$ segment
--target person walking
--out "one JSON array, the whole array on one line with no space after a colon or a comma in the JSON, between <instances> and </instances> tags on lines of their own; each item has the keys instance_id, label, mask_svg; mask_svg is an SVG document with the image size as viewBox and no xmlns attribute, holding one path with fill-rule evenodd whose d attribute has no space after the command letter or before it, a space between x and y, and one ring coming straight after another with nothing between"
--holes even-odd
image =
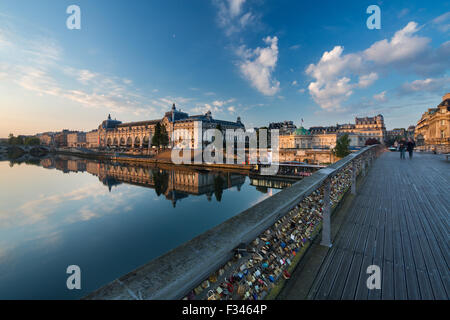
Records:
<instances>
[{"instance_id":1,"label":"person walking","mask_svg":"<svg viewBox=\"0 0 450 320\"><path fill-rule=\"evenodd\" d=\"M413 155L413 151L415 147L415 142L410 138L409 138L407 143L406 146L406 150L408 151L409 155L409 159L412 159Z\"/></svg>"},{"instance_id":2,"label":"person walking","mask_svg":"<svg viewBox=\"0 0 450 320\"><path fill-rule=\"evenodd\" d=\"M405 156L406 145L406 141L405 140L401 140L399 144L400 158L401 159L406 159Z\"/></svg>"}]
</instances>

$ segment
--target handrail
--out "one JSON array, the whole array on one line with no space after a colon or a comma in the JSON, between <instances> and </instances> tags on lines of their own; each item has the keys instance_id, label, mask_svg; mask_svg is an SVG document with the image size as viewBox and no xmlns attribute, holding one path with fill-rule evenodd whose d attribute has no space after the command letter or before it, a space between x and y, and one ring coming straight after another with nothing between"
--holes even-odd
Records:
<instances>
[{"instance_id":1,"label":"handrail","mask_svg":"<svg viewBox=\"0 0 450 320\"><path fill-rule=\"evenodd\" d=\"M143 299L162 300L181 299L191 290L226 263L233 257L234 249L243 243L250 243L298 204L338 173L363 155L368 155L367 160L373 159L376 146L370 146L350 155L330 166L320 170L289 187L270 197L204 233L140 267L133 271L88 295L83 299Z\"/></svg>"}]
</instances>

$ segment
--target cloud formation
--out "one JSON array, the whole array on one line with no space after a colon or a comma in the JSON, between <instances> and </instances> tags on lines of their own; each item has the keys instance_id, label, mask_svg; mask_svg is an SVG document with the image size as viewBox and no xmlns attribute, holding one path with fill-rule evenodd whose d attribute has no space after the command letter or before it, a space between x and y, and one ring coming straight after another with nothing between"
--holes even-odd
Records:
<instances>
[{"instance_id":1,"label":"cloud formation","mask_svg":"<svg viewBox=\"0 0 450 320\"><path fill-rule=\"evenodd\" d=\"M445 42L439 47L435 49L429 46L431 39L416 35L420 28L416 22L409 22L405 27L395 33L391 39L385 39L375 42L368 48L360 52L345 54L343 46L336 46L330 51L324 52L321 58L317 63L308 65L305 73L314 79L308 86L309 92L314 101L322 108L326 110L342 110L342 104L358 89L367 88L377 81L380 73L387 74L394 69L404 73L410 73L422 75L435 75L445 73L450 65L450 41ZM382 100L382 95L376 97Z\"/></svg>"},{"instance_id":2,"label":"cloud formation","mask_svg":"<svg viewBox=\"0 0 450 320\"><path fill-rule=\"evenodd\" d=\"M432 21L433 25L437 27L438 29L439 30L443 32L448 32L450 29L450 11L439 16Z\"/></svg>"},{"instance_id":3,"label":"cloud formation","mask_svg":"<svg viewBox=\"0 0 450 320\"><path fill-rule=\"evenodd\" d=\"M226 35L229 36L241 31L251 24L256 22L256 17L251 11L247 11L243 10L246 0L213 0L213 3L217 6L218 10L218 22L220 27L223 28Z\"/></svg>"},{"instance_id":4,"label":"cloud formation","mask_svg":"<svg viewBox=\"0 0 450 320\"><path fill-rule=\"evenodd\" d=\"M253 50L242 47L238 50L238 54L242 59L239 66L243 75L251 84L254 87L263 94L271 97L280 91L280 82L273 78L273 73L277 64L279 51L278 48L278 38L269 36L262 40L269 46L263 48L259 47Z\"/></svg>"},{"instance_id":5,"label":"cloud formation","mask_svg":"<svg viewBox=\"0 0 450 320\"><path fill-rule=\"evenodd\" d=\"M399 90L400 95L405 95L413 93L424 93L426 92L431 93L435 93L439 94L443 92L447 92L450 88L450 77L442 77L440 78L429 78L421 80L416 80L411 82L405 83L401 86L400 91Z\"/></svg>"}]
</instances>

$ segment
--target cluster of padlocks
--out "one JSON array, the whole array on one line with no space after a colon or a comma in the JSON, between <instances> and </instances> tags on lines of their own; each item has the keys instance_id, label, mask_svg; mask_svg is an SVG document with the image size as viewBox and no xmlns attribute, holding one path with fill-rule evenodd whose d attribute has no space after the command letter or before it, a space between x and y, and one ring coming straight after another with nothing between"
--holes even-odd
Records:
<instances>
[{"instance_id":1,"label":"cluster of padlocks","mask_svg":"<svg viewBox=\"0 0 450 320\"><path fill-rule=\"evenodd\" d=\"M243 246L235 251L234 257L187 295L184 300L257 300L264 299L272 288L276 286L278 281L282 279L289 279L291 276L288 270L297 256L313 237L319 229L322 218L324 188L322 186L304 199L288 213L247 246ZM338 203L351 184L352 180L352 166L350 165L343 169L331 179L330 204L333 208ZM362 165L358 160L355 167L358 172Z\"/></svg>"}]
</instances>

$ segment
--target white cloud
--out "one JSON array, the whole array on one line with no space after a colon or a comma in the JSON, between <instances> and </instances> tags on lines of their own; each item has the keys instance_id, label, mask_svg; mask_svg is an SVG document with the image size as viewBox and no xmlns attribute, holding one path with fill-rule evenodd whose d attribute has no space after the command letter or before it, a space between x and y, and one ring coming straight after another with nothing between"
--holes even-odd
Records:
<instances>
[{"instance_id":1,"label":"white cloud","mask_svg":"<svg viewBox=\"0 0 450 320\"><path fill-rule=\"evenodd\" d=\"M244 10L246 0L212 0L218 9L218 24L224 31L227 36L230 36L245 29L247 26L257 24L257 18L254 13L249 10Z\"/></svg>"},{"instance_id":2,"label":"white cloud","mask_svg":"<svg viewBox=\"0 0 450 320\"><path fill-rule=\"evenodd\" d=\"M387 101L386 92L387 91L384 91L378 94L375 94L373 97L376 101L381 102L385 102Z\"/></svg>"},{"instance_id":3,"label":"white cloud","mask_svg":"<svg viewBox=\"0 0 450 320\"><path fill-rule=\"evenodd\" d=\"M370 86L377 80L378 80L378 74L374 72L371 73L366 75L361 76L359 79L358 85L357 86L361 88L366 88Z\"/></svg>"},{"instance_id":4,"label":"white cloud","mask_svg":"<svg viewBox=\"0 0 450 320\"><path fill-rule=\"evenodd\" d=\"M448 32L450 29L450 11L441 15L434 19L433 19L432 23L441 31L444 32Z\"/></svg>"},{"instance_id":5,"label":"white cloud","mask_svg":"<svg viewBox=\"0 0 450 320\"><path fill-rule=\"evenodd\" d=\"M197 113L205 114L206 113L209 111L214 112L220 112L221 110L219 107L210 105L211 104L206 103L202 105L198 105L197 107L191 109L192 112Z\"/></svg>"},{"instance_id":6,"label":"white cloud","mask_svg":"<svg viewBox=\"0 0 450 320\"><path fill-rule=\"evenodd\" d=\"M79 70L79 75L78 80L84 84L86 84L95 77L96 77L96 74L88 70Z\"/></svg>"},{"instance_id":7,"label":"white cloud","mask_svg":"<svg viewBox=\"0 0 450 320\"><path fill-rule=\"evenodd\" d=\"M225 101L217 100L213 101L213 103L212 104L217 107L221 107L227 104L231 103L235 101L235 99L230 99Z\"/></svg>"},{"instance_id":8,"label":"white cloud","mask_svg":"<svg viewBox=\"0 0 450 320\"><path fill-rule=\"evenodd\" d=\"M390 41L386 39L376 42L364 52L365 58L370 61L373 61L380 65L394 63L392 62L404 61L415 57L426 49L430 39L413 35L419 30L417 22L409 22L404 28L396 32Z\"/></svg>"},{"instance_id":9,"label":"white cloud","mask_svg":"<svg viewBox=\"0 0 450 320\"><path fill-rule=\"evenodd\" d=\"M235 113L236 111L235 106L230 106L226 109L231 113Z\"/></svg>"},{"instance_id":10,"label":"white cloud","mask_svg":"<svg viewBox=\"0 0 450 320\"><path fill-rule=\"evenodd\" d=\"M409 22L405 27L395 33L391 39L385 39L374 43L368 48L360 52L345 54L343 46L336 46L330 51L324 52L320 60L315 64L310 64L306 69L306 73L315 80L309 84L309 91L314 101L324 109L331 110L340 109L342 104L353 94L355 89L369 88L379 77L379 73L388 73L393 69L408 73L417 73L423 75L441 74L446 72L450 63L450 41L443 43L439 48L434 49L429 46L431 39L415 35L421 29L416 22Z\"/></svg>"},{"instance_id":11,"label":"white cloud","mask_svg":"<svg viewBox=\"0 0 450 320\"><path fill-rule=\"evenodd\" d=\"M252 86L265 95L271 96L274 95L280 91L280 84L272 75L278 62L278 38L267 36L264 40L268 47L261 48L259 47L253 50L241 47L237 54L244 60L240 64L240 69L245 78L250 81Z\"/></svg>"},{"instance_id":12,"label":"white cloud","mask_svg":"<svg viewBox=\"0 0 450 320\"><path fill-rule=\"evenodd\" d=\"M242 7L245 2L245 0L228 0L230 15L234 17L240 15L242 8Z\"/></svg>"},{"instance_id":13,"label":"white cloud","mask_svg":"<svg viewBox=\"0 0 450 320\"><path fill-rule=\"evenodd\" d=\"M448 91L450 87L450 77L443 77L441 78L429 78L421 80L416 80L412 82L403 84L400 90L400 94L421 93L427 92L438 93L440 94Z\"/></svg>"},{"instance_id":14,"label":"white cloud","mask_svg":"<svg viewBox=\"0 0 450 320\"><path fill-rule=\"evenodd\" d=\"M329 52L324 52L320 61L316 64L310 64L306 70L306 73L316 79L308 87L310 93L316 103L320 105L323 109L332 110L336 110L341 107L341 103L347 100L353 93L353 89L366 87L372 84L378 77L376 73L362 74L363 70L363 60L361 56L357 54L351 54L343 55L344 48L340 46L336 46ZM358 82L352 82L348 75L353 73L360 74Z\"/></svg>"},{"instance_id":15,"label":"white cloud","mask_svg":"<svg viewBox=\"0 0 450 320\"><path fill-rule=\"evenodd\" d=\"M7 58L2 61L0 68L2 75L1 81L15 84L40 96L53 96L89 108L105 108L115 112L124 113L132 113L136 115L148 115L156 110L147 104L147 99L139 94L131 87L132 83L131 79L121 78L116 76L106 75L83 68L79 69L70 66L64 61L63 50L55 40L44 36L22 35L16 32L9 31L6 34L0 26L0 35L10 44L9 48L0 46L0 55L4 54ZM9 53L12 49L14 54Z\"/></svg>"}]
</instances>

